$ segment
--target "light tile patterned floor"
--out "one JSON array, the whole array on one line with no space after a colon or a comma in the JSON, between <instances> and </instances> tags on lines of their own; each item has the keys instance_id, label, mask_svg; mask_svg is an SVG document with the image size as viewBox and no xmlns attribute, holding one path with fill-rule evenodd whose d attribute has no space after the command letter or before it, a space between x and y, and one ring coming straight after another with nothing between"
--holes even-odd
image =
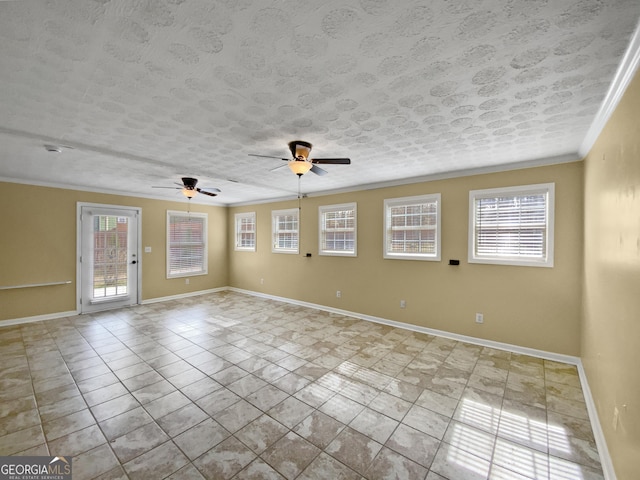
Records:
<instances>
[{"instance_id":1,"label":"light tile patterned floor","mask_svg":"<svg viewBox=\"0 0 640 480\"><path fill-rule=\"evenodd\" d=\"M236 293L224 292L102 313L0 328L0 455L73 455L74 479L302 479L463 479L599 479L603 476L576 369L572 366L398 329L352 318Z\"/></svg>"}]
</instances>

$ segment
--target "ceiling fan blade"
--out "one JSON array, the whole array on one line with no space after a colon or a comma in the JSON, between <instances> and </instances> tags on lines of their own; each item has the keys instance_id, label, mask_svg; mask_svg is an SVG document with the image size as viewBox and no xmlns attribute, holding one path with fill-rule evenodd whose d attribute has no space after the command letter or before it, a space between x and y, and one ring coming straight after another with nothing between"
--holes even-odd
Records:
<instances>
[{"instance_id":1,"label":"ceiling fan blade","mask_svg":"<svg viewBox=\"0 0 640 480\"><path fill-rule=\"evenodd\" d=\"M206 188L200 189L202 188L196 188L197 192L201 193L202 194L214 197L218 195L217 194L221 192L222 191L216 188Z\"/></svg>"},{"instance_id":2,"label":"ceiling fan blade","mask_svg":"<svg viewBox=\"0 0 640 480\"><path fill-rule=\"evenodd\" d=\"M311 169L309 170L316 174L321 176L326 174L329 173L325 170L321 168L316 166L317 165L312 165Z\"/></svg>"},{"instance_id":3,"label":"ceiling fan blade","mask_svg":"<svg viewBox=\"0 0 640 480\"><path fill-rule=\"evenodd\" d=\"M270 171L274 171L282 168L287 166L287 164L282 164L278 166L269 170Z\"/></svg>"},{"instance_id":4,"label":"ceiling fan blade","mask_svg":"<svg viewBox=\"0 0 640 480\"><path fill-rule=\"evenodd\" d=\"M351 163L351 160L348 158L313 158L315 159L311 159L312 163L317 164L336 164L347 165Z\"/></svg>"},{"instance_id":5,"label":"ceiling fan blade","mask_svg":"<svg viewBox=\"0 0 640 480\"><path fill-rule=\"evenodd\" d=\"M266 158L281 159L279 160L289 161L290 159L280 157L264 155L254 154L249 154L247 155L252 156Z\"/></svg>"}]
</instances>

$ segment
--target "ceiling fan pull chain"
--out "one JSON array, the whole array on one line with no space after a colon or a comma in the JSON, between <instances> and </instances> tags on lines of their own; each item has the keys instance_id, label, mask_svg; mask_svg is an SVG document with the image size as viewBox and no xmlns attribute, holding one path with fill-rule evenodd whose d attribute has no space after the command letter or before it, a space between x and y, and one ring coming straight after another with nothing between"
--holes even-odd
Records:
<instances>
[{"instance_id":1,"label":"ceiling fan pull chain","mask_svg":"<svg viewBox=\"0 0 640 480\"><path fill-rule=\"evenodd\" d=\"M301 175L298 175L298 248L300 248L301 227L302 223L301 214L302 216L301 207L301 200L302 196L301 191Z\"/></svg>"}]
</instances>

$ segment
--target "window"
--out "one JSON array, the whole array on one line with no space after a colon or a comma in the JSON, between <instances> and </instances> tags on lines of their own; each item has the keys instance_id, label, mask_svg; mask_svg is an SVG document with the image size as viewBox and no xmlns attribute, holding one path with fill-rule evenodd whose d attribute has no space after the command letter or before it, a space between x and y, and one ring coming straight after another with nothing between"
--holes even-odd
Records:
<instances>
[{"instance_id":1,"label":"window","mask_svg":"<svg viewBox=\"0 0 640 480\"><path fill-rule=\"evenodd\" d=\"M207 274L208 267L207 258L207 215L199 213L189 213L174 211L167 211L167 278L172 278Z\"/></svg>"},{"instance_id":2,"label":"window","mask_svg":"<svg viewBox=\"0 0 640 480\"><path fill-rule=\"evenodd\" d=\"M244 251L256 251L256 212L250 212L248 213L240 213L235 215L236 231L236 237L235 250Z\"/></svg>"},{"instance_id":3,"label":"window","mask_svg":"<svg viewBox=\"0 0 640 480\"><path fill-rule=\"evenodd\" d=\"M272 211L272 230L273 240L272 251L276 253L299 253L299 209L290 209L288 210L278 210Z\"/></svg>"},{"instance_id":4,"label":"window","mask_svg":"<svg viewBox=\"0 0 640 480\"><path fill-rule=\"evenodd\" d=\"M469 263L485 263L553 267L553 241L554 183L485 190L470 191Z\"/></svg>"},{"instance_id":5,"label":"window","mask_svg":"<svg viewBox=\"0 0 640 480\"><path fill-rule=\"evenodd\" d=\"M356 203L350 203L341 205L319 206L319 255L356 256L356 228L357 222L356 213Z\"/></svg>"},{"instance_id":6,"label":"window","mask_svg":"<svg viewBox=\"0 0 640 480\"><path fill-rule=\"evenodd\" d=\"M422 196L388 199L384 201L385 209L385 223L384 258L395 259L424 260L440 260L440 208L441 198L440 193Z\"/></svg>"}]
</instances>

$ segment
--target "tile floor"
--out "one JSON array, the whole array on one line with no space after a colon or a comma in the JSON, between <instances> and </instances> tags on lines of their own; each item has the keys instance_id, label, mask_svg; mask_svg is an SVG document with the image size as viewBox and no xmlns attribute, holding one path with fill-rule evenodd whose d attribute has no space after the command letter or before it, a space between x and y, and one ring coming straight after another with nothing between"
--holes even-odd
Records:
<instances>
[{"instance_id":1,"label":"tile floor","mask_svg":"<svg viewBox=\"0 0 640 480\"><path fill-rule=\"evenodd\" d=\"M0 328L0 455L72 455L74 480L91 479L396 479L563 479L599 479L603 476L577 373L573 366L413 332L238 293L225 292L95 314Z\"/></svg>"}]
</instances>

